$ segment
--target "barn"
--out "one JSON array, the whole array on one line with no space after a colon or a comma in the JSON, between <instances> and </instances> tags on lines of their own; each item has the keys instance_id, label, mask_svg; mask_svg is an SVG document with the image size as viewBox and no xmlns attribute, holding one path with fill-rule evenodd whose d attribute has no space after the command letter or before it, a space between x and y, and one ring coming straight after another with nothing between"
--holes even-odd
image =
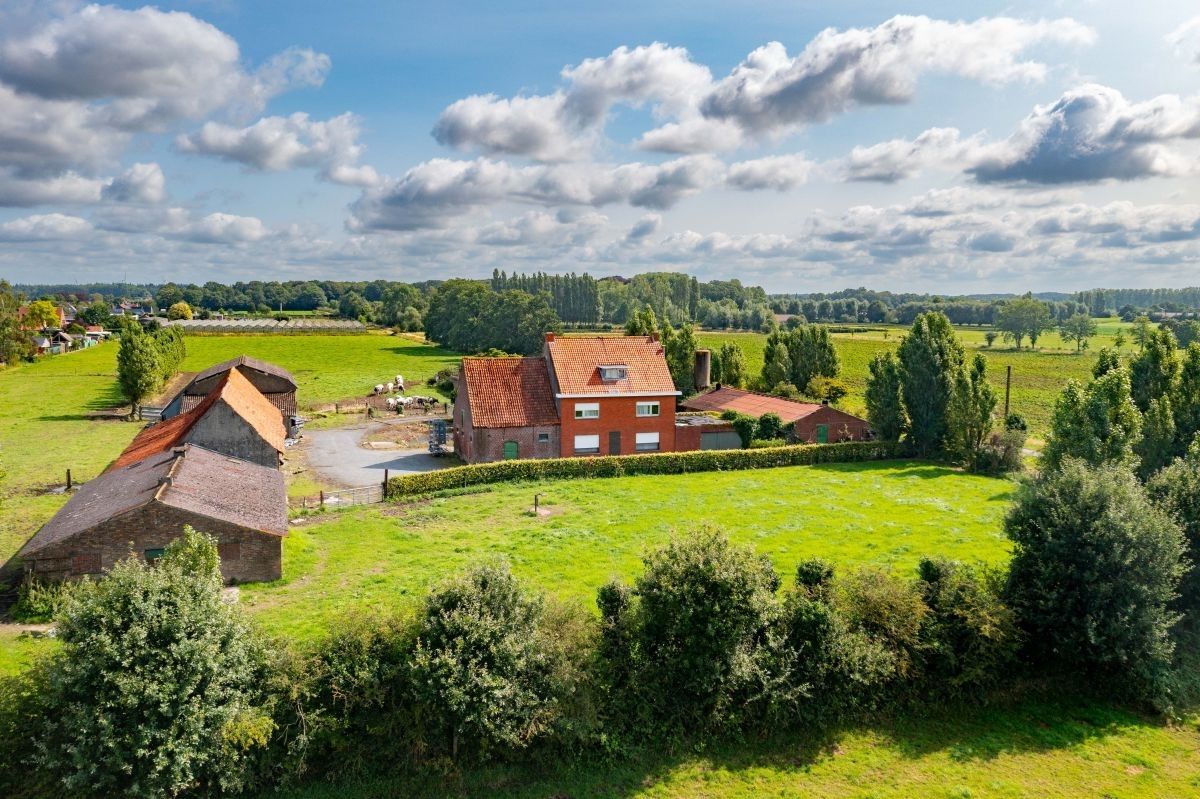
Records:
<instances>
[{"instance_id":1,"label":"barn","mask_svg":"<svg viewBox=\"0 0 1200 799\"><path fill-rule=\"evenodd\" d=\"M800 402L726 386L718 386L713 390L689 398L680 404L688 410L718 413L732 411L755 417L770 413L778 415L785 424L794 424L793 440L812 443L833 443L841 441L864 440L870 437L870 426L866 420L826 404Z\"/></svg>"},{"instance_id":2,"label":"barn","mask_svg":"<svg viewBox=\"0 0 1200 799\"><path fill-rule=\"evenodd\" d=\"M223 576L227 582L268 581L281 577L281 542L287 531L286 489L281 471L218 453L190 444L150 454L139 460L115 466L81 486L66 505L26 543L17 555L26 570L42 580L60 580L100 574L131 555L153 562L187 525L217 538Z\"/></svg>"},{"instance_id":3,"label":"barn","mask_svg":"<svg viewBox=\"0 0 1200 799\"><path fill-rule=\"evenodd\" d=\"M252 385L279 411L286 424L297 412L297 384L294 377L281 366L244 355L212 366L198 373L163 407L161 418L168 419L195 408L218 385L226 374L236 371Z\"/></svg>"},{"instance_id":4,"label":"barn","mask_svg":"<svg viewBox=\"0 0 1200 799\"><path fill-rule=\"evenodd\" d=\"M454 434L455 452L467 463L487 462L510 458L558 458L560 450L560 425L546 362L542 357L479 358L467 357L462 362L455 403Z\"/></svg>"}]
</instances>

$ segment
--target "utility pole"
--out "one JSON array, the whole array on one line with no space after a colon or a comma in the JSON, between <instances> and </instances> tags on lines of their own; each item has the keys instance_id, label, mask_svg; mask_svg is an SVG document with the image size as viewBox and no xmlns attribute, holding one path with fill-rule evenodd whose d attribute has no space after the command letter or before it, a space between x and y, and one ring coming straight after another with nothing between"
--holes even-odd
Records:
<instances>
[{"instance_id":1,"label":"utility pole","mask_svg":"<svg viewBox=\"0 0 1200 799\"><path fill-rule=\"evenodd\" d=\"M1006 421L1009 415L1012 369L1012 365L1008 365L1006 368L1006 384L1005 393L1004 414Z\"/></svg>"}]
</instances>

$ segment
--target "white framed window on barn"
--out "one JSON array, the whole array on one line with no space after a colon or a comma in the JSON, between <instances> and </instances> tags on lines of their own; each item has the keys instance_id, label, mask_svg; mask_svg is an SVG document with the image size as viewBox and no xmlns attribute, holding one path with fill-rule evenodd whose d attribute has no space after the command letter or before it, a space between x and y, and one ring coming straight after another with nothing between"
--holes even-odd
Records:
<instances>
[{"instance_id":1,"label":"white framed window on barn","mask_svg":"<svg viewBox=\"0 0 1200 799\"><path fill-rule=\"evenodd\" d=\"M645 433L635 433L635 450L640 451L658 451L660 448L660 434L657 432L649 432Z\"/></svg>"},{"instance_id":2,"label":"white framed window on barn","mask_svg":"<svg viewBox=\"0 0 1200 799\"><path fill-rule=\"evenodd\" d=\"M660 415L660 403L656 401L652 402L636 402L636 417L656 417Z\"/></svg>"},{"instance_id":3,"label":"white framed window on barn","mask_svg":"<svg viewBox=\"0 0 1200 799\"><path fill-rule=\"evenodd\" d=\"M600 435L576 435L574 438L574 452L577 454L594 454L599 453L600 443Z\"/></svg>"},{"instance_id":4,"label":"white framed window on barn","mask_svg":"<svg viewBox=\"0 0 1200 799\"><path fill-rule=\"evenodd\" d=\"M600 408L599 403L576 403L574 407L574 415L576 419L595 419L600 417Z\"/></svg>"}]
</instances>

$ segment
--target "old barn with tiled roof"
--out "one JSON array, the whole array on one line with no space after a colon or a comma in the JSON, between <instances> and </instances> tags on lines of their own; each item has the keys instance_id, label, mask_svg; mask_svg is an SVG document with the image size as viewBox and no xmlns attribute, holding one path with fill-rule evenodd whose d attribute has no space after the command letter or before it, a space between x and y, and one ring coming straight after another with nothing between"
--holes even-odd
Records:
<instances>
[{"instance_id":1,"label":"old barn with tiled roof","mask_svg":"<svg viewBox=\"0 0 1200 799\"><path fill-rule=\"evenodd\" d=\"M462 360L455 406L455 452L466 462L498 460L507 457L557 457L560 449L558 413L545 359L541 357L467 358Z\"/></svg>"},{"instance_id":2,"label":"old barn with tiled roof","mask_svg":"<svg viewBox=\"0 0 1200 799\"><path fill-rule=\"evenodd\" d=\"M152 560L189 525L218 539L222 574L228 582L275 580L281 576L281 541L287 532L286 489L281 471L190 445L160 451L135 462L115 467L82 485L69 501L18 553L26 569L40 578L53 580L99 574L130 555Z\"/></svg>"},{"instance_id":3,"label":"old barn with tiled roof","mask_svg":"<svg viewBox=\"0 0 1200 799\"><path fill-rule=\"evenodd\" d=\"M827 405L795 401L726 386L719 386L713 390L690 397L680 404L688 410L718 413L732 411L757 418L770 412L778 415L784 423L794 425L793 440L815 443L831 443L848 440L865 440L869 434L869 424L866 420Z\"/></svg>"},{"instance_id":4,"label":"old barn with tiled roof","mask_svg":"<svg viewBox=\"0 0 1200 799\"><path fill-rule=\"evenodd\" d=\"M268 467L278 467L283 451L286 432L283 421L277 409L236 368L219 373L218 381L200 403L186 412L149 426L139 434L109 469L115 469L141 460L150 455L189 443L226 455L243 459Z\"/></svg>"},{"instance_id":5,"label":"old barn with tiled roof","mask_svg":"<svg viewBox=\"0 0 1200 799\"><path fill-rule=\"evenodd\" d=\"M297 386L295 379L288 371L276 365L245 355L212 366L196 374L163 408L161 418L167 419L195 408L214 389L218 386L226 374L235 371L251 383L278 411L285 422L297 412L296 392Z\"/></svg>"}]
</instances>

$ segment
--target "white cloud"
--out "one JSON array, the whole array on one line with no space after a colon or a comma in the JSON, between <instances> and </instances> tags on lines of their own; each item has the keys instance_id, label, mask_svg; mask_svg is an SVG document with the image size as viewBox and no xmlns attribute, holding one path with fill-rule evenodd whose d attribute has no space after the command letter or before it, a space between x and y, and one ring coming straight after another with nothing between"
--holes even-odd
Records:
<instances>
[{"instance_id":1,"label":"white cloud","mask_svg":"<svg viewBox=\"0 0 1200 799\"><path fill-rule=\"evenodd\" d=\"M856 145L844 163L847 179L859 181L895 182L912 177L929 167L960 169L970 164L981 143L981 136L975 136L963 141L957 128L930 128L912 140L896 139L865 147Z\"/></svg>"},{"instance_id":2,"label":"white cloud","mask_svg":"<svg viewBox=\"0 0 1200 799\"><path fill-rule=\"evenodd\" d=\"M259 218L221 213L212 213L189 224L175 234L179 237L195 242L229 244L260 241L270 236L270 231Z\"/></svg>"},{"instance_id":3,"label":"white cloud","mask_svg":"<svg viewBox=\"0 0 1200 799\"><path fill-rule=\"evenodd\" d=\"M1022 182L1046 184L1089 182L1109 179L1128 180L1157 176L1178 176L1195 172L1197 163L1194 150L1184 151L1183 142L1200 139L1200 96L1188 98L1164 94L1141 103L1130 103L1115 89L1091 83L1067 92L1054 103L1034 108L1010 138L982 150L968 171L982 182Z\"/></svg>"},{"instance_id":4,"label":"white cloud","mask_svg":"<svg viewBox=\"0 0 1200 799\"><path fill-rule=\"evenodd\" d=\"M35 215L13 220L0 225L0 240L11 242L47 241L84 238L92 232L92 226L87 220L74 216L53 213L42 215Z\"/></svg>"},{"instance_id":5,"label":"white cloud","mask_svg":"<svg viewBox=\"0 0 1200 799\"><path fill-rule=\"evenodd\" d=\"M363 186L375 185L379 177L372 168L356 164L365 148L357 141L360 134L359 119L353 114L348 113L323 121L311 120L306 113L295 113L287 117L275 116L262 118L248 127L238 128L226 124L208 121L195 133L179 136L176 140L176 147L183 152L216 157L260 171L280 171L304 167L319 168L321 177L332 182Z\"/></svg>"},{"instance_id":6,"label":"white cloud","mask_svg":"<svg viewBox=\"0 0 1200 799\"><path fill-rule=\"evenodd\" d=\"M753 191L767 189L785 191L807 182L816 165L799 154L767 157L735 163L729 166L725 179L726 185L736 189Z\"/></svg>"},{"instance_id":7,"label":"white cloud","mask_svg":"<svg viewBox=\"0 0 1200 799\"><path fill-rule=\"evenodd\" d=\"M704 153L729 151L738 149L744 141L743 130L731 121L694 116L682 122L670 122L642 134L634 144L641 150L674 153Z\"/></svg>"},{"instance_id":8,"label":"white cloud","mask_svg":"<svg viewBox=\"0 0 1200 799\"><path fill-rule=\"evenodd\" d=\"M1200 14L1184 22L1165 37L1168 44L1174 46L1175 52L1195 65L1200 65Z\"/></svg>"},{"instance_id":9,"label":"white cloud","mask_svg":"<svg viewBox=\"0 0 1200 799\"><path fill-rule=\"evenodd\" d=\"M471 96L457 101L446 108L438 119L432 134L439 143L462 150L476 149L489 154L524 155L543 161L561 161L580 157L585 154L589 140L580 129L566 124L563 118L565 97L560 93L548 96L517 97L507 100L492 94Z\"/></svg>"},{"instance_id":10,"label":"white cloud","mask_svg":"<svg viewBox=\"0 0 1200 799\"><path fill-rule=\"evenodd\" d=\"M165 198L165 177L158 163L136 163L104 188L103 197L117 202L154 203L162 202Z\"/></svg>"},{"instance_id":11,"label":"white cloud","mask_svg":"<svg viewBox=\"0 0 1200 799\"><path fill-rule=\"evenodd\" d=\"M17 171L0 167L0 207L29 207L48 204L81 204L98 202L106 186L103 180L85 177L70 171L48 176L24 177Z\"/></svg>"},{"instance_id":12,"label":"white cloud","mask_svg":"<svg viewBox=\"0 0 1200 799\"><path fill-rule=\"evenodd\" d=\"M662 227L663 220L661 215L657 214L647 214L640 218L630 229L625 238L628 243L637 243L647 239L657 233Z\"/></svg>"}]
</instances>

